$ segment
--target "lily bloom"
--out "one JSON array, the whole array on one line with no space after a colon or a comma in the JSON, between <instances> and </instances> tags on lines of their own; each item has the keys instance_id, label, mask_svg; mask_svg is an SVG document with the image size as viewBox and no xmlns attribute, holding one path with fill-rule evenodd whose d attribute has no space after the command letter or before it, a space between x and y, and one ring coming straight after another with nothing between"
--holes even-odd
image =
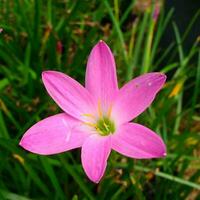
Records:
<instances>
[{"instance_id":1,"label":"lily bloom","mask_svg":"<svg viewBox=\"0 0 200 200\"><path fill-rule=\"evenodd\" d=\"M125 156L138 159L148 159L162 157L166 156L166 147L160 136L148 128L136 123L130 122L145 110L153 101L157 93L162 87L166 79L165 75L157 72L144 74L132 80L119 89L118 87L115 62L111 51L104 41L99 41L92 50L88 59L85 83L85 88L75 80L68 76L60 72L54 71L46 71L42 73L42 80L49 94L64 112L47 118L40 121L31 127L24 135L19 144L25 149L36 154L47 155L61 153L73 149L81 147L81 159L84 170L91 181L98 183L104 174L110 152L114 150Z\"/></svg>"}]
</instances>

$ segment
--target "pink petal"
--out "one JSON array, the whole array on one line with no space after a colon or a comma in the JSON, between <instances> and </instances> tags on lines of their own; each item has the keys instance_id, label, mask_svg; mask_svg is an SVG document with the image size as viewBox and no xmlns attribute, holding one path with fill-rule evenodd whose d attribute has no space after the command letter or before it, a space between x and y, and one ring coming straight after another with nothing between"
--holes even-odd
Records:
<instances>
[{"instance_id":1,"label":"pink petal","mask_svg":"<svg viewBox=\"0 0 200 200\"><path fill-rule=\"evenodd\" d=\"M109 107L118 89L115 61L112 53L110 49L106 44L106 43L101 40L95 46L92 50L89 57L87 65L86 76L86 87L91 94L96 98L96 102L100 100L103 107Z\"/></svg>"},{"instance_id":2,"label":"pink petal","mask_svg":"<svg viewBox=\"0 0 200 200\"><path fill-rule=\"evenodd\" d=\"M107 137L103 137L96 134L94 134L87 138L82 147L81 157L82 161L82 164L85 172L91 181L98 183L102 177L105 171L107 163L107 160L109 156L111 149L111 141L109 136Z\"/></svg>"},{"instance_id":3,"label":"pink petal","mask_svg":"<svg viewBox=\"0 0 200 200\"><path fill-rule=\"evenodd\" d=\"M120 124L126 122L128 122L139 115L140 114L148 107L149 107L158 92L163 86L165 82L166 78L167 77L163 74L155 72L156 73L148 73L140 76L134 79L125 85L120 89L117 97L115 102L113 106L112 114L113 118L117 120L119 125Z\"/></svg>"},{"instance_id":4,"label":"pink petal","mask_svg":"<svg viewBox=\"0 0 200 200\"><path fill-rule=\"evenodd\" d=\"M139 124L133 123L127 123L118 128L120 129L112 136L112 148L118 152L126 156L133 158L141 159L148 158L155 158L162 157L166 156L166 147L160 136L155 133L151 130Z\"/></svg>"},{"instance_id":5,"label":"pink petal","mask_svg":"<svg viewBox=\"0 0 200 200\"><path fill-rule=\"evenodd\" d=\"M76 81L68 76L60 72L52 71L46 71L42 73L42 79L47 90L49 94L54 100L65 112L74 117L81 120L83 118L83 114L88 113L94 112L93 103L93 102L92 98L87 90Z\"/></svg>"},{"instance_id":6,"label":"pink petal","mask_svg":"<svg viewBox=\"0 0 200 200\"><path fill-rule=\"evenodd\" d=\"M35 153L45 155L47 155L59 153L72 149L76 148L81 147L84 141L84 140L90 135L85 132L81 131L81 126L80 121L77 120L64 113L60 114L58 114L47 118L40 121L31 127L24 135L20 142L20 146L29 151Z\"/></svg>"}]
</instances>

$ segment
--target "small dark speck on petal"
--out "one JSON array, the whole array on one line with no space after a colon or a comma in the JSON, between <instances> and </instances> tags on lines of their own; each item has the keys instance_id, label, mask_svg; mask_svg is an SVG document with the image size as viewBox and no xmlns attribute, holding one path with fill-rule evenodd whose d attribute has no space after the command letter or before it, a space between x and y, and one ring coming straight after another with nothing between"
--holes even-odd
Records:
<instances>
[{"instance_id":1,"label":"small dark speck on petal","mask_svg":"<svg viewBox=\"0 0 200 200\"><path fill-rule=\"evenodd\" d=\"M135 87L138 88L139 86L139 84L135 84Z\"/></svg>"}]
</instances>

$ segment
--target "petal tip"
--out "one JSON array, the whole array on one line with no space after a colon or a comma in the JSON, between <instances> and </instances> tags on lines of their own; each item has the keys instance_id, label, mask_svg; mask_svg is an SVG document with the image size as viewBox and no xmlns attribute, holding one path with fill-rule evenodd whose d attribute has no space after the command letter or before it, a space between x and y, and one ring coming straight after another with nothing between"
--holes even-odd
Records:
<instances>
[{"instance_id":1,"label":"petal tip","mask_svg":"<svg viewBox=\"0 0 200 200\"><path fill-rule=\"evenodd\" d=\"M50 72L51 71L43 71L42 74L42 79L45 79L48 75Z\"/></svg>"},{"instance_id":2,"label":"petal tip","mask_svg":"<svg viewBox=\"0 0 200 200\"><path fill-rule=\"evenodd\" d=\"M47 77L48 72L47 71L43 71L41 75L42 77L42 81L44 82Z\"/></svg>"},{"instance_id":3,"label":"petal tip","mask_svg":"<svg viewBox=\"0 0 200 200\"><path fill-rule=\"evenodd\" d=\"M19 143L19 147L20 146L26 150L28 150L27 145L26 139L25 136L25 134L21 139Z\"/></svg>"},{"instance_id":4,"label":"petal tip","mask_svg":"<svg viewBox=\"0 0 200 200\"><path fill-rule=\"evenodd\" d=\"M100 48L108 48L108 46L105 41L104 41L100 39L96 46Z\"/></svg>"},{"instance_id":5,"label":"petal tip","mask_svg":"<svg viewBox=\"0 0 200 200\"><path fill-rule=\"evenodd\" d=\"M159 78L166 79L167 77L164 73L160 72L152 72L152 74L154 74Z\"/></svg>"},{"instance_id":6,"label":"petal tip","mask_svg":"<svg viewBox=\"0 0 200 200\"><path fill-rule=\"evenodd\" d=\"M19 145L23 147L24 141L23 143L24 139L24 136L23 136L20 141L19 144Z\"/></svg>"},{"instance_id":7,"label":"petal tip","mask_svg":"<svg viewBox=\"0 0 200 200\"><path fill-rule=\"evenodd\" d=\"M166 145L165 144L161 138L160 137L161 140L162 146L161 150L162 149L160 153L160 156L158 157L166 157L167 155Z\"/></svg>"},{"instance_id":8,"label":"petal tip","mask_svg":"<svg viewBox=\"0 0 200 200\"><path fill-rule=\"evenodd\" d=\"M167 155L167 153L165 151L163 154L163 157L166 157Z\"/></svg>"},{"instance_id":9,"label":"petal tip","mask_svg":"<svg viewBox=\"0 0 200 200\"><path fill-rule=\"evenodd\" d=\"M92 177L88 178L94 183L96 184L100 184L99 183L101 179L102 178L96 179L98 178L90 178Z\"/></svg>"},{"instance_id":10,"label":"petal tip","mask_svg":"<svg viewBox=\"0 0 200 200\"><path fill-rule=\"evenodd\" d=\"M58 72L49 70L47 71L43 71L42 74L41 73L43 83L45 84L54 77L55 77L55 74L56 76Z\"/></svg>"},{"instance_id":11,"label":"petal tip","mask_svg":"<svg viewBox=\"0 0 200 200\"><path fill-rule=\"evenodd\" d=\"M23 147L23 144L22 139L19 143L19 146Z\"/></svg>"},{"instance_id":12,"label":"petal tip","mask_svg":"<svg viewBox=\"0 0 200 200\"><path fill-rule=\"evenodd\" d=\"M166 157L167 155L167 149L165 144L161 137L159 135L160 143L160 155L157 157Z\"/></svg>"},{"instance_id":13,"label":"petal tip","mask_svg":"<svg viewBox=\"0 0 200 200\"><path fill-rule=\"evenodd\" d=\"M158 72L158 74L159 78L163 80L165 82L167 78L167 77L164 73L160 72Z\"/></svg>"},{"instance_id":14,"label":"petal tip","mask_svg":"<svg viewBox=\"0 0 200 200\"><path fill-rule=\"evenodd\" d=\"M167 77L164 73L160 73L160 76L164 79L162 80L166 81Z\"/></svg>"},{"instance_id":15,"label":"petal tip","mask_svg":"<svg viewBox=\"0 0 200 200\"><path fill-rule=\"evenodd\" d=\"M99 184L100 180L96 180L98 181L94 181L95 184Z\"/></svg>"},{"instance_id":16,"label":"petal tip","mask_svg":"<svg viewBox=\"0 0 200 200\"><path fill-rule=\"evenodd\" d=\"M62 73L57 71L51 70L47 70L42 72L42 77L47 77L45 76L57 74L59 73L60 74Z\"/></svg>"},{"instance_id":17,"label":"petal tip","mask_svg":"<svg viewBox=\"0 0 200 200\"><path fill-rule=\"evenodd\" d=\"M155 76L156 74L155 79L160 82L160 83L162 87L165 82L166 82L167 76L163 73L159 72L155 72Z\"/></svg>"},{"instance_id":18,"label":"petal tip","mask_svg":"<svg viewBox=\"0 0 200 200\"><path fill-rule=\"evenodd\" d=\"M85 171L85 169L84 170L89 180L92 181L93 183L98 184L100 181L103 175L102 173L100 176L92 175L86 171ZM84 168L84 167L83 167Z\"/></svg>"}]
</instances>

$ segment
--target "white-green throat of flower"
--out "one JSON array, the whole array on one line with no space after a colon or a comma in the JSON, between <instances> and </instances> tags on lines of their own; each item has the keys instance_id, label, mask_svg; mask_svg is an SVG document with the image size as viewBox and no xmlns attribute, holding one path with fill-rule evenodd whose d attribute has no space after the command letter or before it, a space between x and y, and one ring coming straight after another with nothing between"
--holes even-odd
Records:
<instances>
[{"instance_id":1,"label":"white-green throat of flower","mask_svg":"<svg viewBox=\"0 0 200 200\"><path fill-rule=\"evenodd\" d=\"M115 131L115 127L114 122L107 117L105 116L104 116L98 120L96 124L96 130L100 135L105 136L110 135L108 134L113 134Z\"/></svg>"},{"instance_id":2,"label":"white-green throat of flower","mask_svg":"<svg viewBox=\"0 0 200 200\"><path fill-rule=\"evenodd\" d=\"M114 133L116 129L113 121L110 116L111 116L112 106L110 106L107 113L103 113L102 110L100 100L98 103L98 119L95 119L96 118L91 114L84 114L85 117L89 117L91 119L95 120L95 122L84 122L84 124L94 129L95 129L96 132L102 136L107 136Z\"/></svg>"}]
</instances>

